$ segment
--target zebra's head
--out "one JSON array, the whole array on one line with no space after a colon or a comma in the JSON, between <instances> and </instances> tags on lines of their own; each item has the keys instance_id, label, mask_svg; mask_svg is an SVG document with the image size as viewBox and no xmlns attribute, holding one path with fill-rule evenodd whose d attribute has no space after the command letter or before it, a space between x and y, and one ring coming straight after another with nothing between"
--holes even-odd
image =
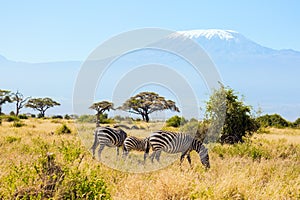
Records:
<instances>
[{"instance_id":1,"label":"zebra's head","mask_svg":"<svg viewBox=\"0 0 300 200\"><path fill-rule=\"evenodd\" d=\"M201 162L205 167L206 169L210 168L210 164L209 160L208 149L203 145L201 145L199 153L200 158Z\"/></svg>"}]
</instances>

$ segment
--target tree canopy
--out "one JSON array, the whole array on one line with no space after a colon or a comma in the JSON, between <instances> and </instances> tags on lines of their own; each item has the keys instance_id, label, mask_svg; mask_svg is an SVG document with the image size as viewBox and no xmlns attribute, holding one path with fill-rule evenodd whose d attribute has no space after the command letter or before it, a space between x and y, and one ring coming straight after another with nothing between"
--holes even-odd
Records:
<instances>
[{"instance_id":1,"label":"tree canopy","mask_svg":"<svg viewBox=\"0 0 300 200\"><path fill-rule=\"evenodd\" d=\"M230 88L225 88L223 85L219 90L217 90L211 95L209 100L206 106L206 117L209 122L210 120L210 134L214 134L214 135L219 137L218 140L222 143L232 143L243 142L243 137L247 134L251 134L259 128L259 125L256 121L251 115L251 107L244 104L242 100L240 100L234 91Z\"/></svg>"},{"instance_id":2,"label":"tree canopy","mask_svg":"<svg viewBox=\"0 0 300 200\"><path fill-rule=\"evenodd\" d=\"M143 120L147 122L149 122L149 114L150 114L157 111L168 110L179 112L179 108L175 105L175 102L171 100L167 100L163 97L153 92L142 92L130 98L120 107L119 108L128 112L136 114L141 115Z\"/></svg>"},{"instance_id":3,"label":"tree canopy","mask_svg":"<svg viewBox=\"0 0 300 200\"><path fill-rule=\"evenodd\" d=\"M96 115L97 119L96 124L97 127L100 126L100 115L104 113L106 111L110 111L108 110L113 109L113 103L108 101L100 101L102 102L97 102L92 104L89 108L97 111Z\"/></svg>"},{"instance_id":4,"label":"tree canopy","mask_svg":"<svg viewBox=\"0 0 300 200\"><path fill-rule=\"evenodd\" d=\"M6 103L6 102L10 102L12 101L11 98L11 92L8 90L1 90L0 88L0 114L2 114L2 105Z\"/></svg>"},{"instance_id":5,"label":"tree canopy","mask_svg":"<svg viewBox=\"0 0 300 200\"><path fill-rule=\"evenodd\" d=\"M59 103L55 101L50 98L46 97L47 98L33 98L29 100L28 101L25 106L26 107L31 108L40 112L39 115L39 117L44 117L45 115L46 110L47 110L52 107L61 105Z\"/></svg>"}]
</instances>

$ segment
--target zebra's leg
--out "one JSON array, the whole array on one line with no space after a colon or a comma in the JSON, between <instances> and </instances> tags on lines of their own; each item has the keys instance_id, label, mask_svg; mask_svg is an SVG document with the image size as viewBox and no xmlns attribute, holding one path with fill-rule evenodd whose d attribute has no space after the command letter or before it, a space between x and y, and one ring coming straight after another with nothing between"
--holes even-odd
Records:
<instances>
[{"instance_id":1,"label":"zebra's leg","mask_svg":"<svg viewBox=\"0 0 300 200\"><path fill-rule=\"evenodd\" d=\"M187 159L190 165L190 167L192 167L191 160L190 153L187 154Z\"/></svg>"},{"instance_id":2,"label":"zebra's leg","mask_svg":"<svg viewBox=\"0 0 300 200\"><path fill-rule=\"evenodd\" d=\"M92 155L94 159L95 157L95 151L98 145L99 145L98 140L96 133L93 134L95 134L94 141L94 142L91 148L90 148L92 151Z\"/></svg>"},{"instance_id":3,"label":"zebra's leg","mask_svg":"<svg viewBox=\"0 0 300 200\"><path fill-rule=\"evenodd\" d=\"M150 149L150 146L148 145L145 150L144 157L144 164L146 161L147 156L148 157Z\"/></svg>"},{"instance_id":4,"label":"zebra's leg","mask_svg":"<svg viewBox=\"0 0 300 200\"><path fill-rule=\"evenodd\" d=\"M122 155L124 160L126 160L128 156L129 152L129 151L124 145L123 148L123 155Z\"/></svg>"},{"instance_id":5,"label":"zebra's leg","mask_svg":"<svg viewBox=\"0 0 300 200\"><path fill-rule=\"evenodd\" d=\"M153 163L154 158L157 151L155 151L148 157L150 158L152 163Z\"/></svg>"},{"instance_id":6,"label":"zebra's leg","mask_svg":"<svg viewBox=\"0 0 300 200\"><path fill-rule=\"evenodd\" d=\"M157 150L155 157L158 162L160 162L160 156L162 151L160 149L158 152Z\"/></svg>"},{"instance_id":7,"label":"zebra's leg","mask_svg":"<svg viewBox=\"0 0 300 200\"><path fill-rule=\"evenodd\" d=\"M185 155L189 155L189 150L188 150L184 152L183 151L180 159L180 165L181 165L184 159Z\"/></svg>"},{"instance_id":8,"label":"zebra's leg","mask_svg":"<svg viewBox=\"0 0 300 200\"><path fill-rule=\"evenodd\" d=\"M101 154L105 146L104 144L101 144L98 151L98 159L101 160Z\"/></svg>"},{"instance_id":9,"label":"zebra's leg","mask_svg":"<svg viewBox=\"0 0 300 200\"><path fill-rule=\"evenodd\" d=\"M116 160L118 160L119 154L119 150L120 146L117 146L116 149L117 153Z\"/></svg>"},{"instance_id":10,"label":"zebra's leg","mask_svg":"<svg viewBox=\"0 0 300 200\"><path fill-rule=\"evenodd\" d=\"M185 155L185 153L182 153L181 157L180 158L180 165L181 165L184 159Z\"/></svg>"}]
</instances>

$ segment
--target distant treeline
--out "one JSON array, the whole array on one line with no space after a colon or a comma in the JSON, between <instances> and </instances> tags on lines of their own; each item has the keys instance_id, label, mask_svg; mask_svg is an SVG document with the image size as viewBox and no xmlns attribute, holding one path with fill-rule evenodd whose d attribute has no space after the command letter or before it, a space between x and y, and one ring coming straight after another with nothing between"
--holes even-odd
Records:
<instances>
[{"instance_id":1,"label":"distant treeline","mask_svg":"<svg viewBox=\"0 0 300 200\"><path fill-rule=\"evenodd\" d=\"M260 123L261 127L274 127L279 128L292 127L299 128L300 126L300 118L299 118L294 122L292 122L288 121L278 114L272 114L270 115L268 114L261 116L257 118L257 121Z\"/></svg>"}]
</instances>

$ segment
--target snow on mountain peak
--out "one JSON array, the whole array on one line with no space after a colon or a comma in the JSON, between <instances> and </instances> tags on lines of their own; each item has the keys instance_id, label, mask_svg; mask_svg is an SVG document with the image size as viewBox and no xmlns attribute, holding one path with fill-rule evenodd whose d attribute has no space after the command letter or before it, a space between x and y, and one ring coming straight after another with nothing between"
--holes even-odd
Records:
<instances>
[{"instance_id":1,"label":"snow on mountain peak","mask_svg":"<svg viewBox=\"0 0 300 200\"><path fill-rule=\"evenodd\" d=\"M231 30L210 29L203 30L200 29L200 30L179 31L177 32L180 34L191 39L194 38L204 37L210 40L211 39L215 37L219 37L222 40L227 40L234 39L234 34L238 34L238 32Z\"/></svg>"}]
</instances>

